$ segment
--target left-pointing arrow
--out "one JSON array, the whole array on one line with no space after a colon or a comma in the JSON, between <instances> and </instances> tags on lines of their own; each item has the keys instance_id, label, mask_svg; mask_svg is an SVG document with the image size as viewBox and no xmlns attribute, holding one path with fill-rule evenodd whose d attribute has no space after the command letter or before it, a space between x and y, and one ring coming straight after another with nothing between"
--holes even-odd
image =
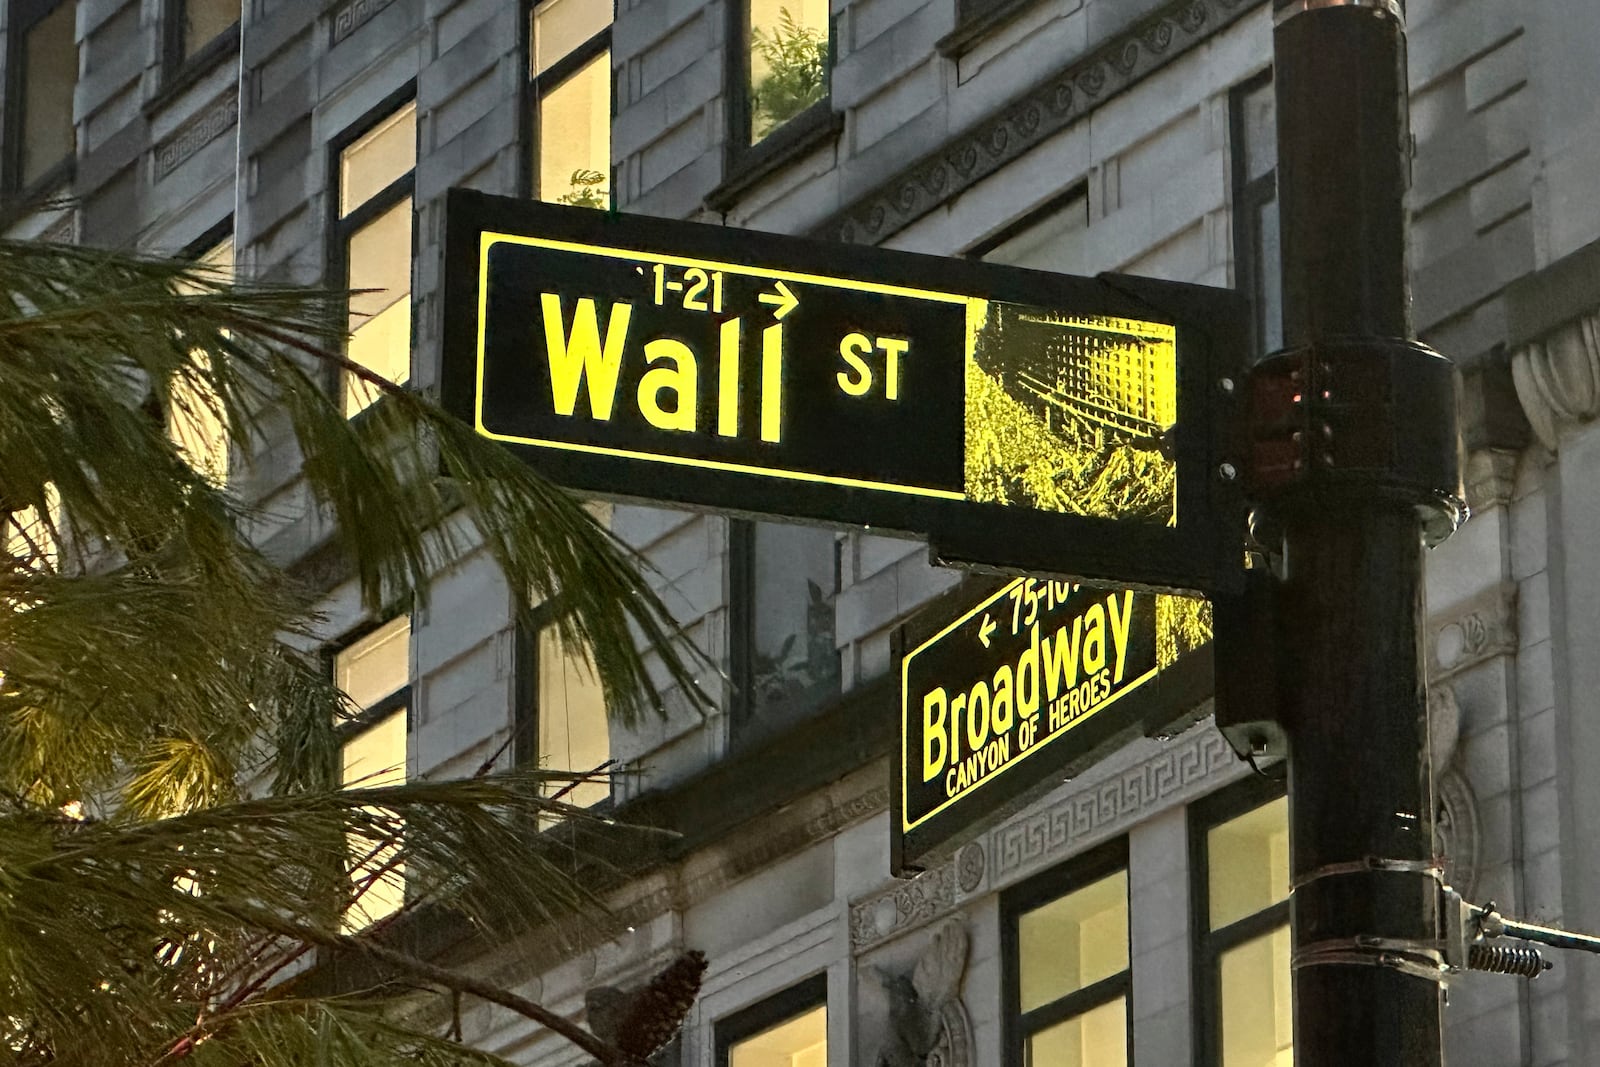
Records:
<instances>
[{"instance_id":1,"label":"left-pointing arrow","mask_svg":"<svg viewBox=\"0 0 1600 1067\"><path fill-rule=\"evenodd\" d=\"M990 636L996 627L997 623L985 612L979 631L979 638L985 648L989 648L991 639Z\"/></svg>"},{"instance_id":2,"label":"left-pointing arrow","mask_svg":"<svg viewBox=\"0 0 1600 1067\"><path fill-rule=\"evenodd\" d=\"M759 294L758 300L764 304L775 305L774 316L776 320L781 320L798 306L798 299L782 280L776 282L776 292Z\"/></svg>"}]
</instances>

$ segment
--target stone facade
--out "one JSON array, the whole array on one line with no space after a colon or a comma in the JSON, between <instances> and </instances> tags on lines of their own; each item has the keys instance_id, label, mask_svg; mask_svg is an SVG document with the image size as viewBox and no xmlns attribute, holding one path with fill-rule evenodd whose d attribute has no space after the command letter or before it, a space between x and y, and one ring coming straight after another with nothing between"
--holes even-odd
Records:
<instances>
[{"instance_id":1,"label":"stone facade","mask_svg":"<svg viewBox=\"0 0 1600 1067\"><path fill-rule=\"evenodd\" d=\"M1600 307L1600 81L1592 71L1600 10L1591 0L1411 0L1413 283L1420 335L1459 363L1466 381L1470 522L1428 559L1429 635L1451 879L1514 915L1600 933L1600 776L1583 770L1600 743ZM1071 189L1082 189L1087 223L1068 238L1083 272L1114 270L1227 287L1240 276L1237 90L1270 69L1271 6L1259 0L1006 0L1007 16L970 32L956 0L832 0L832 124L756 170L729 170L728 0L618 0L611 34L613 195L620 210L956 256L984 246ZM891 1035L888 979L960 944L959 996L940 1005L944 1064L1005 1063L1003 892L1106 841L1126 838L1130 889L1130 1020L1139 1063L1199 1064L1189 804L1249 774L1207 722L1176 737L1134 744L906 882L888 876L887 747L882 736L789 792L760 792L679 858L619 894L617 937L574 959L547 959L536 936L472 963L562 1013L578 1013L588 987L635 982L686 946L707 950L712 964L677 1053L683 1066L711 1067L716 1021L815 974L827 974L829 1063L871 1065ZM316 283L329 265L335 141L389 102L410 96L417 108L412 381L425 390L437 381L442 208L449 187L522 194L526 167L526 6L498 0L246 0L235 52L174 79L161 56L163 0L78 0L77 156L67 185L0 207L6 233L175 252L229 228L243 273ZM430 608L414 620L410 775L464 775L503 746L514 724L513 595L485 555L467 551L436 579ZM1453 981L1447 1020L1451 1064L1542 1067L1600 1062L1600 960L1566 956L1538 983L1474 974ZM845 701L888 718L891 633L910 613L956 583L915 543L857 531L839 534L840 583L833 619ZM693 641L726 667L736 640L729 521L715 516L617 505L611 525L658 566L652 576ZM681 710L613 739L617 804L671 802L739 766L781 750L731 744L733 692L708 670L718 709L706 717ZM326 539L298 486L293 449L269 434L239 483L275 517L256 533L282 559L306 557ZM522 1064L579 1064L578 1052L497 1008L467 1006L464 1037ZM328 640L363 623L355 591L328 573Z\"/></svg>"}]
</instances>

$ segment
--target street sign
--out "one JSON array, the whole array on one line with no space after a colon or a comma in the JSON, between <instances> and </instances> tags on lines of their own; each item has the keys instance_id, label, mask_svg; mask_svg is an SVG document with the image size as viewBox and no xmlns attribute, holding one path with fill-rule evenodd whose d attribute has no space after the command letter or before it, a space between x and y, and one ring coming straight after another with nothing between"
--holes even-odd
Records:
<instances>
[{"instance_id":1,"label":"street sign","mask_svg":"<svg viewBox=\"0 0 1600 1067\"><path fill-rule=\"evenodd\" d=\"M1042 783L1057 783L1111 748L1151 730L1167 728L1200 703L1208 690L1210 624L1199 602L1110 587L1017 577L954 615L954 618L931 631L901 631L895 655L900 689L898 751L892 764L892 869L898 874L955 837L969 836L975 823L1014 806ZM924 614L950 620L949 604L935 606Z\"/></svg>"},{"instance_id":2,"label":"street sign","mask_svg":"<svg viewBox=\"0 0 1600 1067\"><path fill-rule=\"evenodd\" d=\"M614 496L900 532L930 539L936 554L956 562L1045 573L1067 556L1079 575L1159 586L1208 590L1237 563L1216 538L1219 514L1233 509L1233 489L1213 476L1220 451L1210 395L1243 348L1240 299L1226 291L1124 278L1088 279L456 192L448 198L442 387L446 406L565 485Z\"/></svg>"}]
</instances>

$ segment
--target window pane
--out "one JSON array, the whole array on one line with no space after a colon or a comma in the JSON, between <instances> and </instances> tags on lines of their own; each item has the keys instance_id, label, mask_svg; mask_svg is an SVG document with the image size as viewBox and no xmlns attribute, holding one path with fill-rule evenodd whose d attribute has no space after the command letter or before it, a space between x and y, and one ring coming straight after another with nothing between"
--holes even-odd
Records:
<instances>
[{"instance_id":1,"label":"window pane","mask_svg":"<svg viewBox=\"0 0 1600 1067\"><path fill-rule=\"evenodd\" d=\"M607 0L544 0L533 9L531 27L532 50L530 75L536 77L612 23L613 5Z\"/></svg>"},{"instance_id":2,"label":"window pane","mask_svg":"<svg viewBox=\"0 0 1600 1067\"><path fill-rule=\"evenodd\" d=\"M21 181L24 186L30 185L74 152L73 95L78 66L75 39L75 2L63 2L27 31L23 51Z\"/></svg>"},{"instance_id":3,"label":"window pane","mask_svg":"<svg viewBox=\"0 0 1600 1067\"><path fill-rule=\"evenodd\" d=\"M837 543L833 532L800 525L757 523L753 535L753 587L752 711L757 715L778 716L797 714L812 708L840 691L839 657L835 641L835 603L838 587Z\"/></svg>"},{"instance_id":4,"label":"window pane","mask_svg":"<svg viewBox=\"0 0 1600 1067\"><path fill-rule=\"evenodd\" d=\"M1088 274L1088 215L1086 198L1077 197L1036 224L996 246L982 256L983 261L1079 275Z\"/></svg>"},{"instance_id":5,"label":"window pane","mask_svg":"<svg viewBox=\"0 0 1600 1067\"><path fill-rule=\"evenodd\" d=\"M828 68L829 0L750 0L750 80L749 87L752 143L759 142L784 123L828 95Z\"/></svg>"},{"instance_id":6,"label":"window pane","mask_svg":"<svg viewBox=\"0 0 1600 1067\"><path fill-rule=\"evenodd\" d=\"M1024 914L1018 919L1020 1011L1025 1013L1128 968L1127 872L1121 871Z\"/></svg>"},{"instance_id":7,"label":"window pane","mask_svg":"<svg viewBox=\"0 0 1600 1067\"><path fill-rule=\"evenodd\" d=\"M1282 320L1281 262L1278 208L1275 198L1257 207L1256 230L1260 244L1257 275L1256 312L1260 316L1259 333L1262 340L1264 354L1279 350L1283 343Z\"/></svg>"},{"instance_id":8,"label":"window pane","mask_svg":"<svg viewBox=\"0 0 1600 1067\"><path fill-rule=\"evenodd\" d=\"M11 561L7 566L38 573L53 573L59 569L60 547L56 536L61 532L63 520L59 493L52 482L45 486L45 503L49 521L45 521L36 505L30 505L9 514L0 513L0 541Z\"/></svg>"},{"instance_id":9,"label":"window pane","mask_svg":"<svg viewBox=\"0 0 1600 1067\"><path fill-rule=\"evenodd\" d=\"M1292 1067L1292 1003L1290 965L1290 929L1286 926L1221 954L1221 1007L1223 1050L1222 1067Z\"/></svg>"},{"instance_id":10,"label":"window pane","mask_svg":"<svg viewBox=\"0 0 1600 1067\"><path fill-rule=\"evenodd\" d=\"M554 626L540 630L538 652L539 677L538 708L540 762L545 769L584 773L594 770L610 758L609 735L603 691L591 658L586 654L570 654ZM586 807L609 798L609 784L603 780L577 785L562 797L563 802ZM560 784L549 786L549 793L561 792Z\"/></svg>"},{"instance_id":11,"label":"window pane","mask_svg":"<svg viewBox=\"0 0 1600 1067\"><path fill-rule=\"evenodd\" d=\"M181 6L183 17L183 54L185 58L194 55L222 33L239 21L241 5L239 0L183 0Z\"/></svg>"},{"instance_id":12,"label":"window pane","mask_svg":"<svg viewBox=\"0 0 1600 1067\"><path fill-rule=\"evenodd\" d=\"M371 290L352 294L349 299L351 337L348 343L348 358L397 384L409 380L410 358L410 281L412 242L412 202L408 197L356 232L350 239L348 255L348 284L352 290ZM346 374L345 414L352 415L370 404L376 395L372 387Z\"/></svg>"},{"instance_id":13,"label":"window pane","mask_svg":"<svg viewBox=\"0 0 1600 1067\"><path fill-rule=\"evenodd\" d=\"M827 1067L826 1005L820 1005L814 1009L758 1034L735 1043L729 1049L729 1067Z\"/></svg>"},{"instance_id":14,"label":"window pane","mask_svg":"<svg viewBox=\"0 0 1600 1067\"><path fill-rule=\"evenodd\" d=\"M1286 798L1281 798L1208 830L1207 848L1209 873L1209 924L1213 931L1286 899L1289 891L1289 848Z\"/></svg>"},{"instance_id":15,"label":"window pane","mask_svg":"<svg viewBox=\"0 0 1600 1067\"><path fill-rule=\"evenodd\" d=\"M1276 140L1274 87L1270 83L1244 96L1242 103L1245 170L1244 178L1246 182L1263 176L1274 169L1276 164Z\"/></svg>"},{"instance_id":16,"label":"window pane","mask_svg":"<svg viewBox=\"0 0 1600 1067\"><path fill-rule=\"evenodd\" d=\"M1026 1048L1027 1067L1125 1067L1127 1060L1127 1027L1125 998L1119 998L1052 1026L1028 1038Z\"/></svg>"},{"instance_id":17,"label":"window pane","mask_svg":"<svg viewBox=\"0 0 1600 1067\"><path fill-rule=\"evenodd\" d=\"M348 843L353 862L350 876L359 897L344 917L343 926L347 932L358 929L398 910L404 901L404 876L401 864L384 869L394 858L396 847L367 837L351 834ZM401 784L406 781L406 713L403 709L385 717L346 743L342 751L341 784L346 787L371 788Z\"/></svg>"},{"instance_id":18,"label":"window pane","mask_svg":"<svg viewBox=\"0 0 1600 1067\"><path fill-rule=\"evenodd\" d=\"M227 482L230 443L216 395L204 378L174 380L169 400L168 428L174 442L185 459L192 467L215 485L222 486ZM217 281L232 281L234 269L234 246L231 236L200 256L196 264ZM204 369L208 356L197 352L197 361Z\"/></svg>"},{"instance_id":19,"label":"window pane","mask_svg":"<svg viewBox=\"0 0 1600 1067\"><path fill-rule=\"evenodd\" d=\"M540 98L538 121L538 190L541 200L592 207L609 206L610 140L610 53L603 53Z\"/></svg>"},{"instance_id":20,"label":"window pane","mask_svg":"<svg viewBox=\"0 0 1600 1067\"><path fill-rule=\"evenodd\" d=\"M387 120L343 150L340 155L340 217L345 216L414 168L416 155L415 103L408 103Z\"/></svg>"},{"instance_id":21,"label":"window pane","mask_svg":"<svg viewBox=\"0 0 1600 1067\"><path fill-rule=\"evenodd\" d=\"M401 615L335 654L335 683L360 708L370 707L409 683L410 617Z\"/></svg>"}]
</instances>

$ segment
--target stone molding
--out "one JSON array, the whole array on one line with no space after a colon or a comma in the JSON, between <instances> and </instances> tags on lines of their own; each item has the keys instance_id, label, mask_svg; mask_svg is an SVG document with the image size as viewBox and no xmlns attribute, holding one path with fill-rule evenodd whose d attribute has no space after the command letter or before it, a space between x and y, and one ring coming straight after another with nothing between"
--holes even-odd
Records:
<instances>
[{"instance_id":1,"label":"stone molding","mask_svg":"<svg viewBox=\"0 0 1600 1067\"><path fill-rule=\"evenodd\" d=\"M850 908L851 951L859 954L947 915L967 898L996 890L1117 834L1169 806L1186 802L1248 772L1209 720L1162 745L1158 752L1092 785L1007 822L959 850L955 857L908 881L856 901Z\"/></svg>"},{"instance_id":2,"label":"stone molding","mask_svg":"<svg viewBox=\"0 0 1600 1067\"><path fill-rule=\"evenodd\" d=\"M1112 97L1178 58L1258 5L1261 0L1178 0L1118 35L1019 98L1014 99L968 131L948 141L810 232L813 236L850 243L877 243L953 198L1081 119Z\"/></svg>"},{"instance_id":3,"label":"stone molding","mask_svg":"<svg viewBox=\"0 0 1600 1067\"><path fill-rule=\"evenodd\" d=\"M330 35L331 45L338 45L390 4L393 0L351 0L351 2L338 6L330 15Z\"/></svg>"},{"instance_id":4,"label":"stone molding","mask_svg":"<svg viewBox=\"0 0 1600 1067\"><path fill-rule=\"evenodd\" d=\"M1427 637L1428 659L1428 676L1431 683L1438 683L1496 656L1516 654L1518 646L1517 606L1517 585L1511 582L1503 582L1481 593L1456 607L1450 615L1429 620Z\"/></svg>"},{"instance_id":5,"label":"stone molding","mask_svg":"<svg viewBox=\"0 0 1600 1067\"><path fill-rule=\"evenodd\" d=\"M169 176L204 147L237 127L238 95L231 90L179 127L154 148L155 181L160 182Z\"/></svg>"},{"instance_id":6,"label":"stone molding","mask_svg":"<svg viewBox=\"0 0 1600 1067\"><path fill-rule=\"evenodd\" d=\"M1536 436L1550 451L1557 451L1563 434L1600 417L1600 310L1581 315L1517 349L1513 355L1511 369L1517 396Z\"/></svg>"},{"instance_id":7,"label":"stone molding","mask_svg":"<svg viewBox=\"0 0 1600 1067\"><path fill-rule=\"evenodd\" d=\"M1509 506L1514 496L1516 472L1519 455L1515 450L1499 448L1480 448L1467 454L1463 476L1466 499L1471 512L1476 513L1498 506Z\"/></svg>"}]
</instances>

